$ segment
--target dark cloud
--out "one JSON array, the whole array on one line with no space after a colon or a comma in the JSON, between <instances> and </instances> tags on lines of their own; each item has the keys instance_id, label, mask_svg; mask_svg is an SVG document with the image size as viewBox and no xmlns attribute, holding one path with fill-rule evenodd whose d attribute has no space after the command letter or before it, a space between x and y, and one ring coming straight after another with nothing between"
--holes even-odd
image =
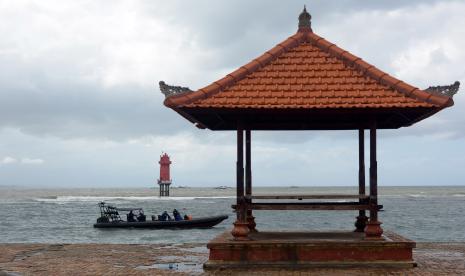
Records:
<instances>
[{"instance_id":1,"label":"dark cloud","mask_svg":"<svg viewBox=\"0 0 465 276\"><path fill-rule=\"evenodd\" d=\"M459 1L358 1L352 0L330 1L245 1L119 1L59 2L49 3L45 0L33 4L17 0L4 4L0 12L0 159L0 185L87 186L152 186L156 177L156 160L161 151L167 151L174 157L173 174L178 185L234 185L235 137L233 132L200 131L175 112L163 106L163 97L156 86L159 80L196 89L212 82L261 54L294 33L297 28L297 17L305 3L312 16L313 29L320 35L405 81L421 87L437 84L448 84L458 80L465 84L464 56L465 40L463 15L464 5ZM357 182L357 131L303 132L253 132L254 181L258 185L276 185L293 181L290 185L351 185ZM465 96L461 91L455 97L456 105L412 127L380 132L379 144L380 178L384 184L445 184L463 184L463 174L448 163L463 164L463 139L465 132ZM41 164L29 164L20 160L44 160ZM439 168L441 173L424 168Z\"/></svg>"},{"instance_id":2,"label":"dark cloud","mask_svg":"<svg viewBox=\"0 0 465 276\"><path fill-rule=\"evenodd\" d=\"M52 135L67 138L92 137L104 137L116 140L132 138L147 135L163 135L176 133L181 129L190 128L190 123L184 120L179 120L179 116L170 110L162 107L162 97L155 95L156 89L149 90L135 86L124 86L116 88L105 89L104 93L96 87L73 83L65 85L55 85L47 90L47 94L30 92L32 91L11 89L4 93L5 97L0 104L0 127L19 128L22 132L35 135ZM130 95L120 92L123 91L131 91Z\"/></svg>"},{"instance_id":3,"label":"dark cloud","mask_svg":"<svg viewBox=\"0 0 465 276\"><path fill-rule=\"evenodd\" d=\"M313 17L312 21L316 29L329 23L339 22L340 18L363 11L392 10L400 8L431 4L444 1L435 0L417 1L355 1L351 0L333 1L268 1L264 0L256 1L204 1L172 1L162 4L156 2L146 3L145 11L150 16L162 17L178 28L188 28L203 47L215 49L220 47L221 51L215 58L215 66L222 68L237 67L249 61L251 57L256 57L294 33L297 29L297 19L305 4Z\"/></svg>"},{"instance_id":4,"label":"dark cloud","mask_svg":"<svg viewBox=\"0 0 465 276\"><path fill-rule=\"evenodd\" d=\"M163 97L155 84L150 88L130 84L105 88L99 83L84 81L73 72L65 79L55 78L41 69L3 62L0 57L0 71L6 73L2 75L2 82L0 108L0 128L18 128L25 133L36 135L52 135L67 138L92 137L104 137L117 140L153 134L172 134L181 129L189 127L190 123L184 120L180 120L174 112L163 107ZM63 70L69 70L66 66Z\"/></svg>"},{"instance_id":5,"label":"dark cloud","mask_svg":"<svg viewBox=\"0 0 465 276\"><path fill-rule=\"evenodd\" d=\"M16 128L25 133L36 135L51 135L69 139L75 137L101 137L118 140L144 136L172 134L182 131L200 132L179 115L163 106L163 99L156 84L159 80L191 87L195 89L208 84L266 51L296 31L297 17L305 3L313 16L314 30L320 34L328 34L330 40L336 42L345 41L340 46L351 50L385 70L393 69L391 63L394 55L417 43L410 38L428 39L437 30L439 22L418 21L425 24L416 24L412 27L404 26L403 20L385 30L385 21L380 20L373 25L369 22L347 22L348 18L355 19L363 12L392 11L399 9L411 9L412 13L419 7L434 7L438 3L448 3L453 1L346 1L214 1L147 1L135 9L143 18L156 19L165 23L168 30L158 37L151 30L130 29L131 33L141 31L149 37L140 39L157 49L178 35L183 34L187 36L178 47L186 57L197 52L184 53L192 49L205 53L192 60L177 59L175 63L165 63L150 59L150 55L163 57L164 53L155 52L146 54L148 60L158 71L145 75L142 84L132 81L118 80L138 73L127 69L134 65L101 65L115 57L107 54L108 46L98 41L86 41L85 33L72 35L53 31L53 37L34 33L33 42L39 42L37 48L51 48L35 56L24 46L25 42L6 38L0 46L7 50L0 52L0 128ZM302 142L320 134L283 133L273 134L258 134L264 139L277 141ZM455 110L444 115L445 124L432 129L444 132L450 125L463 132L463 111ZM431 53L431 64L443 71L453 62L441 47ZM112 66L125 72L116 75L117 83L106 85L103 79ZM101 28L104 20L98 19L94 26L101 32L118 30ZM21 29L25 34L15 38L27 40L30 34L27 27ZM425 81L420 85L437 84L433 78ZM116 52L117 56L125 54L130 60L132 52ZM405 133L423 133L421 127ZM363 28L364 32L352 33L355 27ZM464 103L463 97L459 95L456 103ZM21 47L16 50L11 44L18 43ZM70 19L63 24L73 25ZM461 72L460 77L465 77L465 72ZM334 137L345 137L344 133ZM89 63L95 66L84 65Z\"/></svg>"}]
</instances>

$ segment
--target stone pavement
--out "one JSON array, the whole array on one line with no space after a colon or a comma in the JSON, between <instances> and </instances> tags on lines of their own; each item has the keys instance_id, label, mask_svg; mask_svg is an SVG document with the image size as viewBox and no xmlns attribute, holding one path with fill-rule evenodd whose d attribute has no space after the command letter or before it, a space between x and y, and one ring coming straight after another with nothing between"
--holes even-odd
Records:
<instances>
[{"instance_id":1,"label":"stone pavement","mask_svg":"<svg viewBox=\"0 0 465 276\"><path fill-rule=\"evenodd\" d=\"M418 264L417 268L405 269L381 269L371 268L359 269L355 268L347 269L341 269L317 268L301 270L279 269L257 269L251 268L247 270L222 270L203 272L202 263L208 259L208 252L204 244L164 245L128 245L92 244L0 244L0 276L9 275L303 275L460 275L465 275L465 243L417 243L417 247L414 251L414 258Z\"/></svg>"}]
</instances>

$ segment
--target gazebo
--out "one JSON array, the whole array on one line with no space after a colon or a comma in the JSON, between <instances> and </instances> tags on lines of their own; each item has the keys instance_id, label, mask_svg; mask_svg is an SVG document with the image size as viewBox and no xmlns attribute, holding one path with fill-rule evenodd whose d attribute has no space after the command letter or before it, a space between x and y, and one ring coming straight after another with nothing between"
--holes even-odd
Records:
<instances>
[{"instance_id":1,"label":"gazebo","mask_svg":"<svg viewBox=\"0 0 465 276\"><path fill-rule=\"evenodd\" d=\"M437 86L422 90L395 78L314 33L311 27L311 15L304 9L300 15L297 32L267 52L219 80L197 91L192 91L185 87L171 86L160 81L160 89L166 96L164 104L200 128L214 130L233 130L237 132L237 155L236 176L237 202L233 206L237 215L232 231L221 235L210 243L210 265L300 263L306 264L337 261L354 263L375 262L413 263L412 254L414 243L393 233L384 233L377 213L383 206L378 204L378 191L376 145L377 129L395 129L409 126L453 105L452 95L458 91L459 83L448 86ZM252 189L251 135L252 130L284 131L289 130L358 130L359 148L358 195L253 195ZM302 235L283 232L263 233L257 232L253 214L253 210L358 210L354 233L345 233L342 239L337 233L328 234L322 243L310 233L303 240ZM369 129L369 193L365 192L364 131ZM336 243L330 244L332 238Z\"/></svg>"}]
</instances>

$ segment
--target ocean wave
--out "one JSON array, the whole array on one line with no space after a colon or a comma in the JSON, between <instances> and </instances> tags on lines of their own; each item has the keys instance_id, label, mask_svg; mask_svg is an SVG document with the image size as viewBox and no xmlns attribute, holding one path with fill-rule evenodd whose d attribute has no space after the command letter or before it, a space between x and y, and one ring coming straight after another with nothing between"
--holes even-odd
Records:
<instances>
[{"instance_id":1,"label":"ocean wave","mask_svg":"<svg viewBox=\"0 0 465 276\"><path fill-rule=\"evenodd\" d=\"M46 196L48 197L37 198L33 199L36 201L43 202L57 203L76 202L90 202L113 201L180 201L202 199L223 199L236 198L233 196L223 196L201 197L170 197L148 196Z\"/></svg>"},{"instance_id":2,"label":"ocean wave","mask_svg":"<svg viewBox=\"0 0 465 276\"><path fill-rule=\"evenodd\" d=\"M423 198L435 196L433 195L417 194L407 194L407 197L419 198Z\"/></svg>"},{"instance_id":3,"label":"ocean wave","mask_svg":"<svg viewBox=\"0 0 465 276\"><path fill-rule=\"evenodd\" d=\"M415 198L439 198L456 197L465 197L465 194L463 193L458 193L454 194L409 194L405 195L408 197Z\"/></svg>"}]
</instances>

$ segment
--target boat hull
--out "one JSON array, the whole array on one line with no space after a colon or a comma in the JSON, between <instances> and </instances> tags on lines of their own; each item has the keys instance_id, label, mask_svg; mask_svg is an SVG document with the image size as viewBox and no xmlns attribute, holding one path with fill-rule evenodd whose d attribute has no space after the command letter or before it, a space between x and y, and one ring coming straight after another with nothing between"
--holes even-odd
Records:
<instances>
[{"instance_id":1,"label":"boat hull","mask_svg":"<svg viewBox=\"0 0 465 276\"><path fill-rule=\"evenodd\" d=\"M220 215L222 216L217 216L198 218L190 220L174 221L157 221L135 222L128 222L124 221L120 222L95 223L93 226L96 228L137 228L160 229L164 229L175 228L179 229L200 228L207 228L212 227L220 223L229 217L226 215Z\"/></svg>"}]
</instances>

